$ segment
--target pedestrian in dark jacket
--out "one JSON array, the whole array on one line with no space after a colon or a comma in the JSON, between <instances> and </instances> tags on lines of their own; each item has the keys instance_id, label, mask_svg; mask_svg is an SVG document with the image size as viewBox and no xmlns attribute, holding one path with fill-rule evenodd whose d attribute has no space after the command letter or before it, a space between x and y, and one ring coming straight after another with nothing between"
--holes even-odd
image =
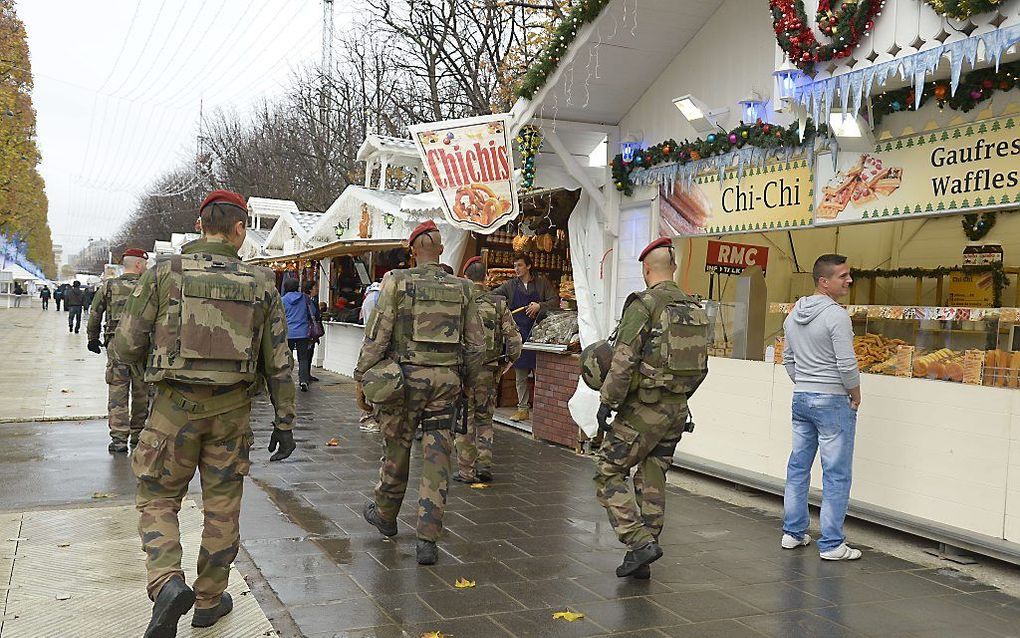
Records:
<instances>
[{"instance_id":1,"label":"pedestrian in dark jacket","mask_svg":"<svg viewBox=\"0 0 1020 638\"><path fill-rule=\"evenodd\" d=\"M314 319L314 314L308 296L299 291L299 282L292 278L286 278L283 283L283 300L288 326L288 344L296 353L299 365L299 386L301 391L307 391L310 380L311 357L313 343L309 337L311 324Z\"/></svg>"},{"instance_id":2,"label":"pedestrian in dark jacket","mask_svg":"<svg viewBox=\"0 0 1020 638\"><path fill-rule=\"evenodd\" d=\"M42 304L42 309L47 310L49 305L49 301L51 297L51 292L48 286L44 285L41 290L39 294Z\"/></svg>"},{"instance_id":3,"label":"pedestrian in dark jacket","mask_svg":"<svg viewBox=\"0 0 1020 638\"><path fill-rule=\"evenodd\" d=\"M64 285L62 284L57 286L53 293L53 297L56 303L56 310L59 311L61 310L61 304L64 294Z\"/></svg>"},{"instance_id":4,"label":"pedestrian in dark jacket","mask_svg":"<svg viewBox=\"0 0 1020 638\"><path fill-rule=\"evenodd\" d=\"M317 300L319 293L319 282L309 281L304 284L303 290L308 299L313 315L312 321L314 326L317 330L319 335L324 335L324 327L322 321L322 312ZM309 360L314 362L314 349L319 340L318 337L311 340ZM318 378L310 374L309 378L311 382L319 381Z\"/></svg>"},{"instance_id":5,"label":"pedestrian in dark jacket","mask_svg":"<svg viewBox=\"0 0 1020 638\"><path fill-rule=\"evenodd\" d=\"M89 311L91 304L95 295L95 289L91 286L84 288L84 309L87 313Z\"/></svg>"},{"instance_id":6,"label":"pedestrian in dark jacket","mask_svg":"<svg viewBox=\"0 0 1020 638\"><path fill-rule=\"evenodd\" d=\"M64 298L65 304L65 308L69 313L68 320L69 332L73 332L77 334L79 332L83 307L85 302L85 291L81 288L81 284L77 279L67 291Z\"/></svg>"}]
</instances>

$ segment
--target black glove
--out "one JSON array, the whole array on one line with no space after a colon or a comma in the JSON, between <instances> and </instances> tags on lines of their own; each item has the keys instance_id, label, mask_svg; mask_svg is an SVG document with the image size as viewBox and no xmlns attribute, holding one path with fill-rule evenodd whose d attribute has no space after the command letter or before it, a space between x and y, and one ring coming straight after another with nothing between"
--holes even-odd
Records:
<instances>
[{"instance_id":1,"label":"black glove","mask_svg":"<svg viewBox=\"0 0 1020 638\"><path fill-rule=\"evenodd\" d=\"M97 339L93 339L88 341L87 348L90 351L97 354L101 354L101 341Z\"/></svg>"},{"instance_id":2,"label":"black glove","mask_svg":"<svg viewBox=\"0 0 1020 638\"><path fill-rule=\"evenodd\" d=\"M275 452L270 459L271 462L287 459L296 448L292 431L288 430L282 430L274 426L268 449L271 452Z\"/></svg>"},{"instance_id":3,"label":"black glove","mask_svg":"<svg viewBox=\"0 0 1020 638\"><path fill-rule=\"evenodd\" d=\"M607 404L601 403L597 413L597 419L599 426L599 431L609 433L613 427L608 422L614 410Z\"/></svg>"}]
</instances>

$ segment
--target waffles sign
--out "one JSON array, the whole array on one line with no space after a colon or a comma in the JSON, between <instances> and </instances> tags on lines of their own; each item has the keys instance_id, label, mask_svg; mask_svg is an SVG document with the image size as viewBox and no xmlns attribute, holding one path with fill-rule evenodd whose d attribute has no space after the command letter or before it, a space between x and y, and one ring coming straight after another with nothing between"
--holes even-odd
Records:
<instances>
[{"instance_id":1,"label":"waffles sign","mask_svg":"<svg viewBox=\"0 0 1020 638\"><path fill-rule=\"evenodd\" d=\"M488 235L519 214L511 142L508 130L509 118L505 115L494 115L409 127L434 188L439 193L447 219L453 226Z\"/></svg>"},{"instance_id":2,"label":"waffles sign","mask_svg":"<svg viewBox=\"0 0 1020 638\"><path fill-rule=\"evenodd\" d=\"M815 214L815 224L820 225L946 214L1017 206L1020 201L1020 121L1012 116L961 125L951 129L908 136L879 142L872 153L839 153L835 169L830 156L819 156L816 169L818 175Z\"/></svg>"}]
</instances>

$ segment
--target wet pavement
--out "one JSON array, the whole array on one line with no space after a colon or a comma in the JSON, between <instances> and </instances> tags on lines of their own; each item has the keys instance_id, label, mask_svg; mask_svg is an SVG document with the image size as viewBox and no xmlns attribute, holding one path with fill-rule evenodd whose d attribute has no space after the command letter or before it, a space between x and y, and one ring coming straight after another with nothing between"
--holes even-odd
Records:
<instances>
[{"instance_id":1,"label":"wet pavement","mask_svg":"<svg viewBox=\"0 0 1020 638\"><path fill-rule=\"evenodd\" d=\"M280 637L416 638L436 632L456 638L629 636L633 638L850 636L982 638L1020 635L1020 601L951 569L934 569L866 548L865 559L854 563L822 563L813 547L790 551L779 550L780 521L775 515L670 487L666 528L660 540L666 552L647 581L621 580L612 572L623 554L592 491L593 460L500 427L496 432L495 483L483 490L453 483L439 564L423 568L415 563L413 515L421 459L415 454L408 504L400 517L398 537L384 540L359 514L378 476L380 436L359 431L351 382L317 369L322 381L298 396L298 450L287 462L268 463L271 410L261 398L251 420L257 439L242 512L242 548L230 587L248 587ZM141 587L116 575L142 573L143 563L130 506L135 488L127 457L107 454L108 431L104 420L0 423L0 521L46 520L50 512L84 512L83 516L118 508L125 523L112 526L84 525L76 543L124 549L115 561L92 561L83 573L72 560L66 568L83 578L99 603L69 606L83 614L127 613L118 606L117 587L133 592ZM77 354L84 343L70 335L44 375L5 370L0 406L19 396L47 397L51 387L66 386L87 410L88 400L105 402L101 357ZM58 314L30 319L27 308L1 317L0 360L10 361L32 350L34 341L61 342ZM29 598L51 604L47 581L27 578ZM132 636L133 619L90 635ZM21 623L20 636L51 636L44 624ZM42 560L37 565L55 579L64 563ZM0 577L10 580L14 561L0 556ZM563 610L585 615L574 623L552 617ZM469 589L454 587L461 578L476 583ZM197 478L189 491L200 506ZM194 553L197 537L191 536L185 548ZM200 635L210 638L226 635L215 629ZM33 418L46 418L45 401Z\"/></svg>"},{"instance_id":2,"label":"wet pavement","mask_svg":"<svg viewBox=\"0 0 1020 638\"><path fill-rule=\"evenodd\" d=\"M45 311L37 304L31 308L0 309L0 359L3 363L3 372L0 376L0 422L102 418L107 414L107 396L103 379L107 355L97 355L88 351L85 330L87 315L83 314L83 322L79 334L68 333L66 312L55 310L53 304Z\"/></svg>"},{"instance_id":3,"label":"wet pavement","mask_svg":"<svg viewBox=\"0 0 1020 638\"><path fill-rule=\"evenodd\" d=\"M417 489L409 491L396 538L387 541L361 519L360 510L376 481L380 449L378 435L359 432L351 385L319 371L324 381L299 398L298 451L287 462L270 464L264 447L256 452L251 478L292 525L263 503L259 512L246 512L242 524L243 546L269 587L260 596L272 596L303 634L315 638L419 637L432 631L457 638L628 636L632 638L803 636L987 637L1020 635L1020 601L950 569L932 569L865 547L865 559L852 563L821 562L814 547L787 552L779 548L780 520L770 514L670 488L666 528L660 540L667 554L653 566L651 581L619 580L613 572L623 553L593 495L592 460L501 428L495 435L495 482L487 490L452 484L439 564L427 568L415 563L413 511ZM253 419L259 443L268 440L270 412L263 402ZM553 619L553 613L569 610L585 616L574 622ZM421 462L415 455L410 485L416 486ZM473 588L458 589L453 584L462 577L475 583ZM338 438L338 447L325 446L330 438Z\"/></svg>"}]
</instances>

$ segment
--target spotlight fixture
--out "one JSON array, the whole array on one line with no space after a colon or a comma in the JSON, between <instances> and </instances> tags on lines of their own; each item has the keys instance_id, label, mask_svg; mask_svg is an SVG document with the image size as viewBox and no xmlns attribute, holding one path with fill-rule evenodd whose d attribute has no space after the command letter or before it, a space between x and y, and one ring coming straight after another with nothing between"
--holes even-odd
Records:
<instances>
[{"instance_id":1,"label":"spotlight fixture","mask_svg":"<svg viewBox=\"0 0 1020 638\"><path fill-rule=\"evenodd\" d=\"M722 108L711 110L702 102L688 93L673 100L674 104L692 127L700 134L710 133L720 128L718 120L729 114L729 108Z\"/></svg>"}]
</instances>

